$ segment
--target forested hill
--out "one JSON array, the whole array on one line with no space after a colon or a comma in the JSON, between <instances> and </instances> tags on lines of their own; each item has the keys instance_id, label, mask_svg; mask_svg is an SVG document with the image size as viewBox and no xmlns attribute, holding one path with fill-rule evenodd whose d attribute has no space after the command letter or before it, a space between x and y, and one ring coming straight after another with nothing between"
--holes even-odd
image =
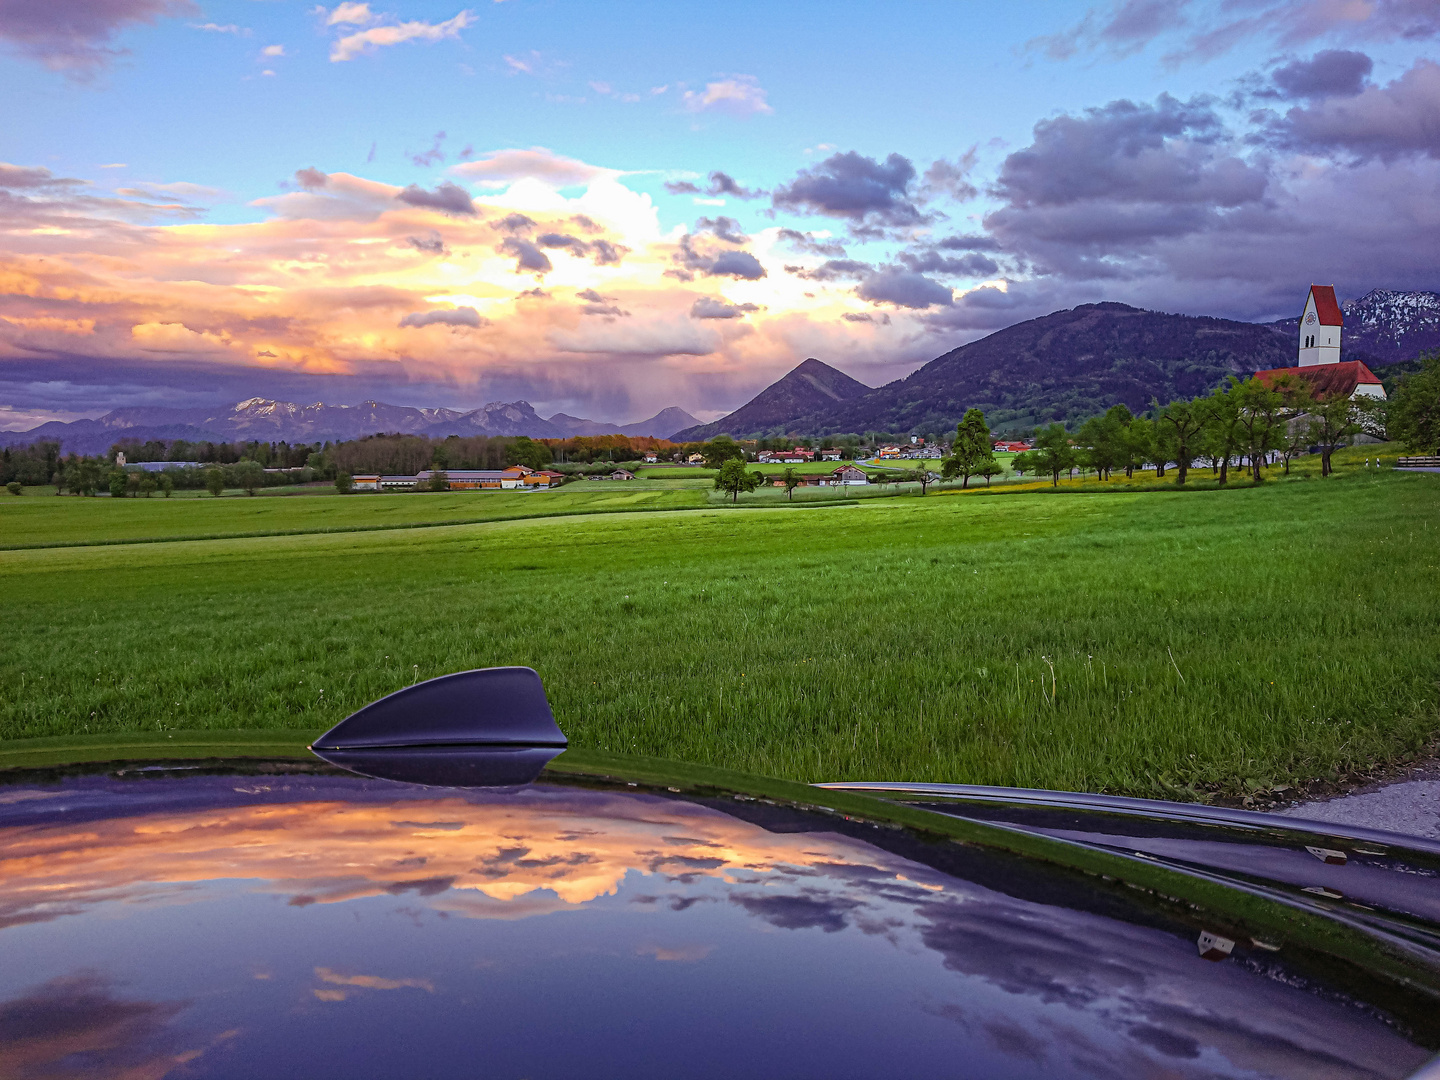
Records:
<instances>
[{"instance_id":1,"label":"forested hill","mask_svg":"<svg viewBox=\"0 0 1440 1080\"><path fill-rule=\"evenodd\" d=\"M869 386L814 358L810 357L737 410L709 424L695 426L676 433L672 438L677 441L700 441L722 433L737 436L783 434L792 429L792 422L798 417L814 413L822 414L871 392Z\"/></svg>"},{"instance_id":2,"label":"forested hill","mask_svg":"<svg viewBox=\"0 0 1440 1080\"><path fill-rule=\"evenodd\" d=\"M855 400L817 409L795 420L792 431L817 434L864 431L938 433L953 428L968 407L979 407L996 430L1084 418L1120 402L1139 412L1155 397L1162 402L1205 392L1231 374L1242 376L1295 363L1295 340L1266 326L1217 318L1166 314L1108 302L1081 306L1020 323L946 353L905 378L879 388Z\"/></svg>"}]
</instances>

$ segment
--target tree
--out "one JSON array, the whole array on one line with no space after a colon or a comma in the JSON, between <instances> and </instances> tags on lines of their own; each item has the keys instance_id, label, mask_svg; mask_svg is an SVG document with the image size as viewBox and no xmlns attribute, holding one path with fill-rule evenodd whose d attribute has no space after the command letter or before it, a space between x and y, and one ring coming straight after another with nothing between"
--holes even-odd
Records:
<instances>
[{"instance_id":1,"label":"tree","mask_svg":"<svg viewBox=\"0 0 1440 1080\"><path fill-rule=\"evenodd\" d=\"M1125 428L1121 451L1121 463L1127 478L1132 478L1135 470L1141 468L1155 457L1156 425L1152 420L1144 417L1136 417ZM1163 463L1160 467L1163 473Z\"/></svg>"},{"instance_id":2,"label":"tree","mask_svg":"<svg viewBox=\"0 0 1440 1080\"><path fill-rule=\"evenodd\" d=\"M962 478L962 488L968 488L968 478L980 471L986 461L993 460L993 449L990 430L986 424L983 411L976 408L969 408L957 426L956 436L952 447L953 475L958 473Z\"/></svg>"},{"instance_id":3,"label":"tree","mask_svg":"<svg viewBox=\"0 0 1440 1080\"><path fill-rule=\"evenodd\" d=\"M1027 452L1031 466L1039 474L1052 474L1052 487L1058 486L1058 478L1061 472L1068 472L1076 466L1076 454L1063 425L1055 423L1037 433L1033 450Z\"/></svg>"},{"instance_id":4,"label":"tree","mask_svg":"<svg viewBox=\"0 0 1440 1080\"><path fill-rule=\"evenodd\" d=\"M795 488L800 482L800 477L797 471L792 467L787 467L782 474L782 480L786 489L789 498L793 503L793 492Z\"/></svg>"},{"instance_id":5,"label":"tree","mask_svg":"<svg viewBox=\"0 0 1440 1080\"><path fill-rule=\"evenodd\" d=\"M1285 421L1283 396L1280 391L1253 377L1237 386L1235 392L1238 396L1238 431L1249 462L1254 483L1262 482L1261 468L1271 450L1278 448Z\"/></svg>"},{"instance_id":6,"label":"tree","mask_svg":"<svg viewBox=\"0 0 1440 1080\"><path fill-rule=\"evenodd\" d=\"M1204 404L1204 399L1197 398L1191 402L1171 402L1162 409L1158 400L1151 400L1152 407L1159 411L1155 419L1155 446L1158 455L1175 462L1175 487L1185 487L1185 476L1189 471L1189 464L1200 456L1201 446L1205 440L1205 426L1210 420L1210 414Z\"/></svg>"},{"instance_id":7,"label":"tree","mask_svg":"<svg viewBox=\"0 0 1440 1080\"><path fill-rule=\"evenodd\" d=\"M1343 394L1338 393L1329 395L1314 402L1309 409L1307 431L1308 436L1318 444L1321 452L1321 477L1328 477L1333 471L1331 460L1334 450L1350 443L1354 436L1362 431L1357 404Z\"/></svg>"},{"instance_id":8,"label":"tree","mask_svg":"<svg viewBox=\"0 0 1440 1080\"><path fill-rule=\"evenodd\" d=\"M334 485L337 491L341 494L348 494L353 490L354 484L352 476L347 472L338 472L334 480Z\"/></svg>"},{"instance_id":9,"label":"tree","mask_svg":"<svg viewBox=\"0 0 1440 1080\"><path fill-rule=\"evenodd\" d=\"M1440 453L1440 350L1431 350L1421 355L1421 370L1402 376L1385 408L1384 420L1386 432L1390 438L1402 442L1408 450L1431 454Z\"/></svg>"},{"instance_id":10,"label":"tree","mask_svg":"<svg viewBox=\"0 0 1440 1080\"><path fill-rule=\"evenodd\" d=\"M760 472L747 471L745 459L741 458L728 458L724 461L714 482L714 487L732 495L732 502L738 502L738 495L741 491L750 492L755 490L764 479Z\"/></svg>"},{"instance_id":11,"label":"tree","mask_svg":"<svg viewBox=\"0 0 1440 1080\"><path fill-rule=\"evenodd\" d=\"M140 495L146 498L150 498L157 488L157 483L148 473L140 479L139 489Z\"/></svg>"},{"instance_id":12,"label":"tree","mask_svg":"<svg viewBox=\"0 0 1440 1080\"><path fill-rule=\"evenodd\" d=\"M745 455L743 448L727 435L720 435L710 442L703 444L700 449L706 468L721 469L730 460L739 460L743 466Z\"/></svg>"},{"instance_id":13,"label":"tree","mask_svg":"<svg viewBox=\"0 0 1440 1080\"><path fill-rule=\"evenodd\" d=\"M205 486L212 496L219 497L223 492L225 485L224 472L220 469L211 467L205 474Z\"/></svg>"},{"instance_id":14,"label":"tree","mask_svg":"<svg viewBox=\"0 0 1440 1080\"><path fill-rule=\"evenodd\" d=\"M920 484L922 497L926 494L929 484L933 482L938 477L927 468L922 467L911 472L909 479Z\"/></svg>"},{"instance_id":15,"label":"tree","mask_svg":"<svg viewBox=\"0 0 1440 1080\"><path fill-rule=\"evenodd\" d=\"M995 476L1003 474L1004 468L993 458L982 465L979 474L985 478L987 489L990 485L991 479Z\"/></svg>"},{"instance_id":16,"label":"tree","mask_svg":"<svg viewBox=\"0 0 1440 1080\"><path fill-rule=\"evenodd\" d=\"M108 487L112 498L123 498L126 494L128 478L123 470L115 470L110 473Z\"/></svg>"},{"instance_id":17,"label":"tree","mask_svg":"<svg viewBox=\"0 0 1440 1080\"><path fill-rule=\"evenodd\" d=\"M263 466L258 462L250 460L237 463L233 468L234 475L238 485L244 489L249 496L254 496L257 489L263 485L265 476Z\"/></svg>"},{"instance_id":18,"label":"tree","mask_svg":"<svg viewBox=\"0 0 1440 1080\"><path fill-rule=\"evenodd\" d=\"M545 469L553 462L553 456L549 448L544 444L523 436L516 439L505 448L506 465L522 465L537 471Z\"/></svg>"},{"instance_id":19,"label":"tree","mask_svg":"<svg viewBox=\"0 0 1440 1080\"><path fill-rule=\"evenodd\" d=\"M1219 464L1219 482L1222 486L1227 483L1230 460L1235 457L1240 445L1240 426L1242 397L1239 390L1242 384L1238 378L1231 375L1228 386L1219 388L1203 400L1206 418L1206 433L1210 451Z\"/></svg>"},{"instance_id":20,"label":"tree","mask_svg":"<svg viewBox=\"0 0 1440 1080\"><path fill-rule=\"evenodd\" d=\"M449 479L448 475L445 471L438 469L432 469L428 481L429 490L433 492L443 492L449 490Z\"/></svg>"},{"instance_id":21,"label":"tree","mask_svg":"<svg viewBox=\"0 0 1440 1080\"><path fill-rule=\"evenodd\" d=\"M1281 395L1283 403L1282 422L1276 435L1276 442L1282 458L1284 473L1289 476L1291 458L1299 454L1309 443L1308 425L1304 421L1310 409L1314 407L1314 400L1309 382L1289 376L1281 376L1273 385Z\"/></svg>"},{"instance_id":22,"label":"tree","mask_svg":"<svg viewBox=\"0 0 1440 1080\"><path fill-rule=\"evenodd\" d=\"M1110 408L1103 416L1091 418L1084 423L1077 434L1077 441L1085 448L1089 466L1095 468L1100 479L1108 479L1116 465L1123 467L1126 461L1125 434L1134 417L1125 405L1119 404Z\"/></svg>"},{"instance_id":23,"label":"tree","mask_svg":"<svg viewBox=\"0 0 1440 1080\"><path fill-rule=\"evenodd\" d=\"M17 481L12 480L5 485L7 491L13 496L20 496L22 493L22 485Z\"/></svg>"},{"instance_id":24,"label":"tree","mask_svg":"<svg viewBox=\"0 0 1440 1080\"><path fill-rule=\"evenodd\" d=\"M172 496L175 487L174 480L167 474L162 474L160 485L164 497L168 499Z\"/></svg>"}]
</instances>

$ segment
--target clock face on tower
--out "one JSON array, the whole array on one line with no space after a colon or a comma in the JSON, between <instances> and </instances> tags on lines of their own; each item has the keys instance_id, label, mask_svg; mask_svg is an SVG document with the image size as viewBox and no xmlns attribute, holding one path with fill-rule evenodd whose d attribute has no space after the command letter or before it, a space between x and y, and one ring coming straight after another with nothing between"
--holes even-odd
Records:
<instances>
[{"instance_id":1,"label":"clock face on tower","mask_svg":"<svg viewBox=\"0 0 1440 1080\"><path fill-rule=\"evenodd\" d=\"M1313 324L1318 320L1314 312L1309 312L1305 318L1305 323L1308 325Z\"/></svg>"}]
</instances>

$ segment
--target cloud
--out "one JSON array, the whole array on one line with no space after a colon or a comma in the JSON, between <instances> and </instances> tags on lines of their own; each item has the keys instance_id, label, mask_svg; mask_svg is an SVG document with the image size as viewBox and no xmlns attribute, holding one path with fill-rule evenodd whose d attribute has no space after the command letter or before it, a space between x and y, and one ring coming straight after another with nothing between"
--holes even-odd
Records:
<instances>
[{"instance_id":1,"label":"cloud","mask_svg":"<svg viewBox=\"0 0 1440 1080\"><path fill-rule=\"evenodd\" d=\"M488 187L502 187L520 180L535 180L555 188L588 185L602 179L612 179L621 175L618 171L591 165L578 160L564 157L542 147L533 147L527 150L511 149L488 152L476 160L453 166L449 172Z\"/></svg>"},{"instance_id":2,"label":"cloud","mask_svg":"<svg viewBox=\"0 0 1440 1080\"><path fill-rule=\"evenodd\" d=\"M696 319L726 319L739 318L746 314L759 310L757 305L748 303L732 305L711 297L698 297L690 308L690 317Z\"/></svg>"},{"instance_id":3,"label":"cloud","mask_svg":"<svg viewBox=\"0 0 1440 1080\"><path fill-rule=\"evenodd\" d=\"M308 191L317 190L325 187L328 182L328 175L312 166L298 170L294 174L295 182L303 189Z\"/></svg>"},{"instance_id":4,"label":"cloud","mask_svg":"<svg viewBox=\"0 0 1440 1080\"><path fill-rule=\"evenodd\" d=\"M946 197L960 203L972 199L979 193L977 187L969 179L977 163L977 148L971 148L955 162L938 159L929 166L923 175L921 193L925 198Z\"/></svg>"},{"instance_id":5,"label":"cloud","mask_svg":"<svg viewBox=\"0 0 1440 1080\"><path fill-rule=\"evenodd\" d=\"M1041 51L1054 61L1067 59L1079 52L1100 49L1117 59L1142 50L1156 37L1188 24L1185 9L1190 6L1188 0L1124 0L1103 13L1090 9L1079 23L1061 32L1032 39L1026 44L1027 49Z\"/></svg>"},{"instance_id":6,"label":"cloud","mask_svg":"<svg viewBox=\"0 0 1440 1080\"><path fill-rule=\"evenodd\" d=\"M375 990L391 990L409 988L421 989L434 994L433 980L421 978L406 978L396 979L370 975L344 975L325 967L315 967L314 974L324 983L348 987Z\"/></svg>"},{"instance_id":7,"label":"cloud","mask_svg":"<svg viewBox=\"0 0 1440 1080\"><path fill-rule=\"evenodd\" d=\"M413 164L422 168L428 168L445 159L445 155L442 149L442 145L446 138L446 134L443 130L436 133L433 137L431 147L426 151L416 154L408 155Z\"/></svg>"},{"instance_id":8,"label":"cloud","mask_svg":"<svg viewBox=\"0 0 1440 1080\"><path fill-rule=\"evenodd\" d=\"M282 43L263 47L260 54L261 56L271 58L282 57L286 56L285 47Z\"/></svg>"},{"instance_id":9,"label":"cloud","mask_svg":"<svg viewBox=\"0 0 1440 1080\"><path fill-rule=\"evenodd\" d=\"M1307 106L1298 106L1268 124L1263 136L1270 145L1308 153L1343 154L1359 160L1393 161L1401 157L1419 155L1440 159L1440 64L1421 59L1396 80L1383 87L1372 85L1345 97L1328 96Z\"/></svg>"},{"instance_id":10,"label":"cloud","mask_svg":"<svg viewBox=\"0 0 1440 1080\"><path fill-rule=\"evenodd\" d=\"M534 243L512 236L503 240L497 251L516 257L516 272L531 272L542 274L550 272L553 268L551 261Z\"/></svg>"},{"instance_id":11,"label":"cloud","mask_svg":"<svg viewBox=\"0 0 1440 1080\"><path fill-rule=\"evenodd\" d=\"M727 174L719 170L709 173L707 192L713 196L725 195L747 200L761 197L766 194L763 190L747 188L740 184Z\"/></svg>"},{"instance_id":12,"label":"cloud","mask_svg":"<svg viewBox=\"0 0 1440 1080\"><path fill-rule=\"evenodd\" d=\"M748 252L732 250L723 252L716 257L705 272L711 276L729 276L746 280L757 280L766 276L766 270L754 256Z\"/></svg>"},{"instance_id":13,"label":"cloud","mask_svg":"<svg viewBox=\"0 0 1440 1080\"><path fill-rule=\"evenodd\" d=\"M1373 61L1365 53L1343 50L1327 50L1315 54L1309 61L1295 60L1276 68L1271 74L1274 88L1271 95L1288 99L1319 99L1336 96L1353 96L1361 92L1373 68Z\"/></svg>"},{"instance_id":14,"label":"cloud","mask_svg":"<svg viewBox=\"0 0 1440 1080\"><path fill-rule=\"evenodd\" d=\"M890 269L878 272L863 279L857 287L856 294L862 298L873 303L886 303L909 309L922 309L934 306L949 307L953 300L953 292L950 288L920 274Z\"/></svg>"},{"instance_id":15,"label":"cloud","mask_svg":"<svg viewBox=\"0 0 1440 1080\"><path fill-rule=\"evenodd\" d=\"M708 232L725 242L738 245L747 243L750 239L741 230L738 222L734 219L720 214L714 218L702 217L697 220L696 231L704 231Z\"/></svg>"},{"instance_id":16,"label":"cloud","mask_svg":"<svg viewBox=\"0 0 1440 1080\"><path fill-rule=\"evenodd\" d=\"M974 252L959 256L944 255L936 246L928 245L899 252L896 257L908 270L917 273L939 273L975 277L987 277L997 273L1000 267L994 260L978 252Z\"/></svg>"},{"instance_id":17,"label":"cloud","mask_svg":"<svg viewBox=\"0 0 1440 1080\"><path fill-rule=\"evenodd\" d=\"M405 328L421 328L432 325L478 328L487 324L488 320L483 319L474 307L461 306L451 309L443 309L408 314L399 321L398 326Z\"/></svg>"},{"instance_id":18,"label":"cloud","mask_svg":"<svg viewBox=\"0 0 1440 1080\"><path fill-rule=\"evenodd\" d=\"M65 0L61 2L46 0L7 0L0 8L0 39L9 42L21 55L37 61L49 68L83 80L126 51L112 47L115 37L128 26L140 23L154 24L159 18L200 14L193 0Z\"/></svg>"},{"instance_id":19,"label":"cloud","mask_svg":"<svg viewBox=\"0 0 1440 1080\"><path fill-rule=\"evenodd\" d=\"M375 21L375 16L370 12L369 3L342 2L328 12L325 22L326 26L343 25L354 25L363 26Z\"/></svg>"},{"instance_id":20,"label":"cloud","mask_svg":"<svg viewBox=\"0 0 1440 1080\"><path fill-rule=\"evenodd\" d=\"M248 30L243 31L237 24L218 24L211 22L200 24L191 23L190 28L204 32L237 35L244 33L249 34Z\"/></svg>"},{"instance_id":21,"label":"cloud","mask_svg":"<svg viewBox=\"0 0 1440 1080\"><path fill-rule=\"evenodd\" d=\"M803 279L825 282L839 280L858 280L874 272L874 268L870 263L849 259L831 259L814 268L807 268L800 266L786 266L785 270Z\"/></svg>"},{"instance_id":22,"label":"cloud","mask_svg":"<svg viewBox=\"0 0 1440 1080\"><path fill-rule=\"evenodd\" d=\"M773 113L773 109L766 100L766 91L759 86L754 76L738 75L730 78L707 83L703 91L685 91L682 96L683 107L690 112L717 112L738 116L748 116Z\"/></svg>"},{"instance_id":23,"label":"cloud","mask_svg":"<svg viewBox=\"0 0 1440 1080\"><path fill-rule=\"evenodd\" d=\"M843 218L853 223L896 227L920 224L925 218L912 200L910 189L917 172L908 159L894 152L883 162L852 152L836 153L810 169L801 170L793 181L776 189L772 196L772 205L777 209Z\"/></svg>"},{"instance_id":24,"label":"cloud","mask_svg":"<svg viewBox=\"0 0 1440 1080\"><path fill-rule=\"evenodd\" d=\"M448 39L458 39L460 32L473 22L474 16L469 10L463 10L451 19L435 24L418 21L376 26L344 36L334 43L329 58L332 62L344 62L375 51L379 48L416 40L433 42Z\"/></svg>"},{"instance_id":25,"label":"cloud","mask_svg":"<svg viewBox=\"0 0 1440 1080\"><path fill-rule=\"evenodd\" d=\"M0 162L0 189L18 190L23 189L57 189L82 187L87 183L79 179L55 177L49 169L42 167L24 167Z\"/></svg>"},{"instance_id":26,"label":"cloud","mask_svg":"<svg viewBox=\"0 0 1440 1080\"><path fill-rule=\"evenodd\" d=\"M776 234L777 239L799 253L834 258L842 258L847 254L843 244L837 241L815 236L816 234L788 228L780 228Z\"/></svg>"},{"instance_id":27,"label":"cloud","mask_svg":"<svg viewBox=\"0 0 1440 1080\"><path fill-rule=\"evenodd\" d=\"M587 241L570 234L558 233L545 233L536 237L535 244L542 248L567 250L578 257L590 256L596 266L618 265L622 262L623 256L629 252L628 248L603 239Z\"/></svg>"},{"instance_id":28,"label":"cloud","mask_svg":"<svg viewBox=\"0 0 1440 1080\"><path fill-rule=\"evenodd\" d=\"M427 191L417 185L412 184L396 195L398 200L412 206L437 210L450 215L461 215L474 216L477 212L469 193L449 181L444 181L433 192Z\"/></svg>"}]
</instances>

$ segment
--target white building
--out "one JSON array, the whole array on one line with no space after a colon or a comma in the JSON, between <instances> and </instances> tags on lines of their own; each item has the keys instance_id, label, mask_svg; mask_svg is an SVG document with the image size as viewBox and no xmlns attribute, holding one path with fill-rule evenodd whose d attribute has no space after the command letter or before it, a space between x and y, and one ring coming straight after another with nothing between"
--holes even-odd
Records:
<instances>
[{"instance_id":1,"label":"white building","mask_svg":"<svg viewBox=\"0 0 1440 1080\"><path fill-rule=\"evenodd\" d=\"M1307 367L1340 362L1343 317L1332 286L1312 285L1300 320L1298 366Z\"/></svg>"}]
</instances>

